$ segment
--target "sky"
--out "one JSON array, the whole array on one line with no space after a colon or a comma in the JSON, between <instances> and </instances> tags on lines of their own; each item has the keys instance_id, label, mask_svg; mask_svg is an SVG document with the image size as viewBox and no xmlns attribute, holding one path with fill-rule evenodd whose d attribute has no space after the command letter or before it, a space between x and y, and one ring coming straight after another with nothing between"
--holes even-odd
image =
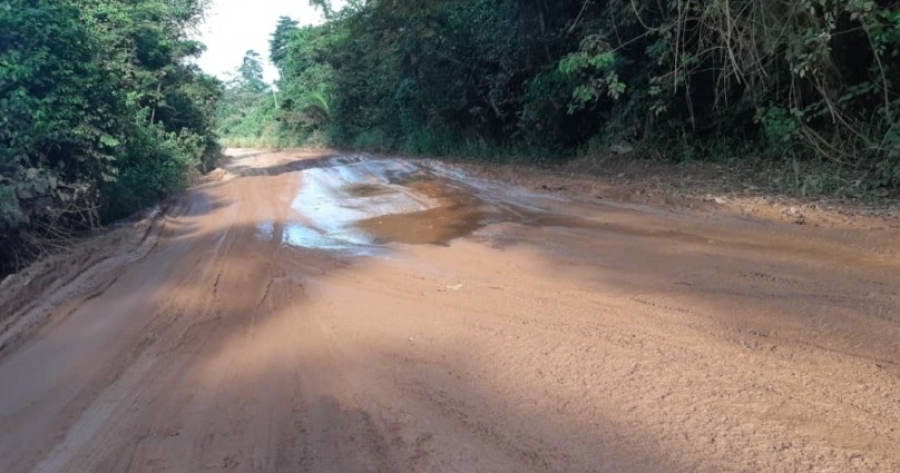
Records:
<instances>
[{"instance_id":1,"label":"sky","mask_svg":"<svg viewBox=\"0 0 900 473\"><path fill-rule=\"evenodd\" d=\"M264 72L267 81L272 83L277 77L277 71L268 61L270 37L280 16L288 16L299 21L301 25L322 23L322 15L308 4L308 0L213 0L204 23L199 26L200 40L207 45L207 50L196 63L205 71L224 79L239 66L247 50L255 50L265 59Z\"/></svg>"}]
</instances>

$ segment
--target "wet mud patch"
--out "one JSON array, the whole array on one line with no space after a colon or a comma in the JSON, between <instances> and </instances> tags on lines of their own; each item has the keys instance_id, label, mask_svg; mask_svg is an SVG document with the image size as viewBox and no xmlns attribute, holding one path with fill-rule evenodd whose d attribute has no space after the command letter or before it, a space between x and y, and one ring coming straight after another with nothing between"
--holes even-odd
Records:
<instances>
[{"instance_id":1,"label":"wet mud patch","mask_svg":"<svg viewBox=\"0 0 900 473\"><path fill-rule=\"evenodd\" d=\"M280 223L266 222L257 223L256 233L259 239L265 241L273 241L285 247L313 250L321 250L335 253L345 256L363 256L374 255L378 253L379 247L369 243L369 239L353 233L346 233L330 234L318 228L297 222Z\"/></svg>"},{"instance_id":2,"label":"wet mud patch","mask_svg":"<svg viewBox=\"0 0 900 473\"><path fill-rule=\"evenodd\" d=\"M347 194L353 197L360 197L364 198L369 197L373 197L394 194L398 192L396 189L390 188L383 185L364 183L354 183L356 184L351 184L343 188L343 191Z\"/></svg>"},{"instance_id":3,"label":"wet mud patch","mask_svg":"<svg viewBox=\"0 0 900 473\"><path fill-rule=\"evenodd\" d=\"M295 247L345 252L354 248L365 248L359 254L373 254L372 248L394 243L417 245L447 245L454 239L469 236L488 225L506 222L530 226L591 227L591 221L574 217L569 217L508 204L464 181L464 176L452 175L416 162L398 159L373 159L346 157L334 157L327 164L300 170L299 187L291 205L297 220L284 224L280 232L262 231L263 238L280 238L282 244Z\"/></svg>"},{"instance_id":4,"label":"wet mud patch","mask_svg":"<svg viewBox=\"0 0 900 473\"><path fill-rule=\"evenodd\" d=\"M354 225L373 237L375 242L381 244L393 242L418 245L423 244L448 244L451 240L469 235L490 222L489 216L490 207L487 202L475 196L471 190L448 179L427 175L414 179L404 179L397 183L415 194L423 196L434 203L433 207L420 211L385 215L362 220Z\"/></svg>"},{"instance_id":5,"label":"wet mud patch","mask_svg":"<svg viewBox=\"0 0 900 473\"><path fill-rule=\"evenodd\" d=\"M389 215L365 220L358 223L357 227L372 235L376 243L383 243L395 242L409 244L440 244L445 245L454 239L470 235L485 225L484 213L476 209L454 206L456 207L439 207L420 212Z\"/></svg>"}]
</instances>

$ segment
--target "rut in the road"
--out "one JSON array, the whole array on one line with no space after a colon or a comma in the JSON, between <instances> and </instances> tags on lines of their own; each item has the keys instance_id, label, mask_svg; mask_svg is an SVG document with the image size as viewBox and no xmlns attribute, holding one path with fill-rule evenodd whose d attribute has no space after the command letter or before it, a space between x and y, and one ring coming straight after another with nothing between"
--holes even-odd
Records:
<instances>
[{"instance_id":1,"label":"rut in the road","mask_svg":"<svg viewBox=\"0 0 900 473\"><path fill-rule=\"evenodd\" d=\"M141 472L183 471L398 472L442 471L691 472L900 471L900 280L896 259L847 242L871 235L766 225L721 215L705 218L653 209L539 195L468 176L451 167L427 161L266 152L235 157L223 178L190 190L145 241L139 236L114 240L73 284L52 287L44 300L17 320L48 321L0 355L0 464L4 473L92 471ZM890 249L892 235L884 234L879 247Z\"/></svg>"}]
</instances>

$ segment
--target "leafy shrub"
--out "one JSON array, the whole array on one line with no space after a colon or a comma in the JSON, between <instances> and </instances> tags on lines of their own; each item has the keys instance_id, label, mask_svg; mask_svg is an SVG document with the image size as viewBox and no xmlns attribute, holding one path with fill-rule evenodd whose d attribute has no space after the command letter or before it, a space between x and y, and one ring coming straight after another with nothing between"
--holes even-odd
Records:
<instances>
[{"instance_id":1,"label":"leafy shrub","mask_svg":"<svg viewBox=\"0 0 900 473\"><path fill-rule=\"evenodd\" d=\"M189 29L200 20L206 1L186 0L173 3L162 0L95 0L87 3L70 0L11 0L0 4L0 274L15 268L16 264L40 253L42 241L64 238L138 209L183 186L188 175L213 164L218 148L213 131L219 83L184 60L201 52L203 46L188 38Z\"/></svg>"},{"instance_id":2,"label":"leafy shrub","mask_svg":"<svg viewBox=\"0 0 900 473\"><path fill-rule=\"evenodd\" d=\"M281 71L280 103L273 107L260 94L254 106L268 111L231 113L235 124L223 136L328 136L330 144L440 155L463 153L491 157L511 152L545 153L562 160L579 150L599 151L624 140L671 159L732 159L737 156L769 159L773 164L802 163L792 181L796 189L888 189L900 186L900 85L900 2L896 0L610 0L605 2L526 0L385 0L351 3L338 13L319 0L330 20L322 26L300 28L283 18L273 36L272 57ZM241 126L259 130L250 133L237 130ZM833 175L825 180L816 170Z\"/></svg>"}]
</instances>

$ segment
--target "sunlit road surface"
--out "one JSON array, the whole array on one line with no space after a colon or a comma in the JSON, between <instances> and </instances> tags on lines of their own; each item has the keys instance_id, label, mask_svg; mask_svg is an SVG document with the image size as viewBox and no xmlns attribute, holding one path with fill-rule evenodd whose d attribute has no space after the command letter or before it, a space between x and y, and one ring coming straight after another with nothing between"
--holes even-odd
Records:
<instances>
[{"instance_id":1,"label":"sunlit road surface","mask_svg":"<svg viewBox=\"0 0 900 473\"><path fill-rule=\"evenodd\" d=\"M107 265L73 281L72 299L56 293L46 325L25 341L0 353L0 470L4 472L637 472L900 472L900 274L894 237L753 222L724 215L701 217L655 209L539 195L469 176L450 166L426 161L290 152L238 152L222 178L190 190L138 248L109 248Z\"/></svg>"}]
</instances>

